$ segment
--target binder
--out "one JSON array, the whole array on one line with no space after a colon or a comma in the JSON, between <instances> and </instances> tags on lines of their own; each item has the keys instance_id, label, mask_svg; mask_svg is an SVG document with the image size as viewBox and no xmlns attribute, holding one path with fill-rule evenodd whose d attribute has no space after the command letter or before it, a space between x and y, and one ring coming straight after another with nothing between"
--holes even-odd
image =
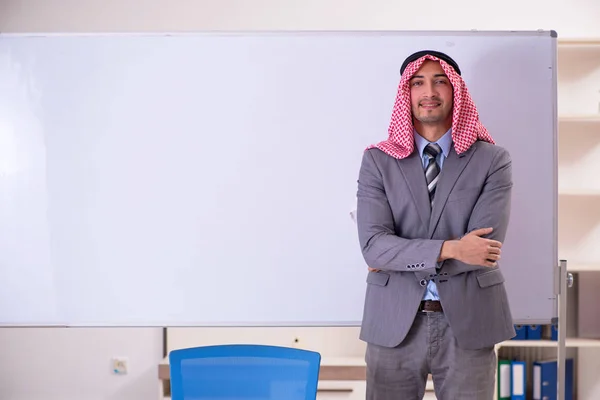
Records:
<instances>
[{"instance_id":1,"label":"binder","mask_svg":"<svg viewBox=\"0 0 600 400\"><path fill-rule=\"evenodd\" d=\"M551 340L553 341L557 341L558 339L558 326L556 325L551 325Z\"/></svg>"},{"instance_id":2,"label":"binder","mask_svg":"<svg viewBox=\"0 0 600 400\"><path fill-rule=\"evenodd\" d=\"M533 363L533 400L557 400L557 369L558 367L557 360L548 360L546 361L537 361ZM573 358L567 358L565 366L565 400L573 400L573 383L574 379L573 374Z\"/></svg>"},{"instance_id":3,"label":"binder","mask_svg":"<svg viewBox=\"0 0 600 400\"><path fill-rule=\"evenodd\" d=\"M521 361L513 360L511 363L511 400L526 400L526 361Z\"/></svg>"},{"instance_id":4,"label":"binder","mask_svg":"<svg viewBox=\"0 0 600 400\"><path fill-rule=\"evenodd\" d=\"M514 328L516 332L516 336L511 339L512 340L526 340L527 338L527 327L524 325L514 325Z\"/></svg>"},{"instance_id":5,"label":"binder","mask_svg":"<svg viewBox=\"0 0 600 400\"><path fill-rule=\"evenodd\" d=\"M540 325L528 325L527 328L527 339L530 340L540 340L542 337L542 326Z\"/></svg>"},{"instance_id":6,"label":"binder","mask_svg":"<svg viewBox=\"0 0 600 400\"><path fill-rule=\"evenodd\" d=\"M500 359L498 362L498 371L497 373L498 377L497 381L498 387L498 397L497 395L498 400L511 400L511 360L504 360Z\"/></svg>"}]
</instances>

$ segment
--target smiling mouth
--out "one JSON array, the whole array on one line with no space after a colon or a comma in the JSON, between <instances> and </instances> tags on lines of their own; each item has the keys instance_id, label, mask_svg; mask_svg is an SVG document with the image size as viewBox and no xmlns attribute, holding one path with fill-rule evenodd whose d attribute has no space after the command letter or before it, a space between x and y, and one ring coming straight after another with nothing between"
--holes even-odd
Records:
<instances>
[{"instance_id":1,"label":"smiling mouth","mask_svg":"<svg viewBox=\"0 0 600 400\"><path fill-rule=\"evenodd\" d=\"M421 103L420 106L421 107L425 109L434 109L442 105L440 104L442 103Z\"/></svg>"}]
</instances>

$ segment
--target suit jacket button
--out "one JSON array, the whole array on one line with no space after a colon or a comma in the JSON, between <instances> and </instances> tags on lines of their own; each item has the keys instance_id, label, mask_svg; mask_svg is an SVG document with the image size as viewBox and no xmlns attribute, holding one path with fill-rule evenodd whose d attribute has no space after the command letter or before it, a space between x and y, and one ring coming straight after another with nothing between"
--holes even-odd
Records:
<instances>
[{"instance_id":1,"label":"suit jacket button","mask_svg":"<svg viewBox=\"0 0 600 400\"><path fill-rule=\"evenodd\" d=\"M427 285L427 281L424 279L423 278L420 282L421 287L422 286L426 286Z\"/></svg>"}]
</instances>

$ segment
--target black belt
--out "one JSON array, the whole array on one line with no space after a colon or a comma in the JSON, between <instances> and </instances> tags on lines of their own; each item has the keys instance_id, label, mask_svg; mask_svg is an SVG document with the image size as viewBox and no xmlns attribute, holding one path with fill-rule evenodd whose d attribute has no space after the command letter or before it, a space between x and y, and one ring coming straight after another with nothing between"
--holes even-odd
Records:
<instances>
[{"instance_id":1,"label":"black belt","mask_svg":"<svg viewBox=\"0 0 600 400\"><path fill-rule=\"evenodd\" d=\"M420 302L419 311L424 312L443 312L442 306L440 301L429 300L425 300Z\"/></svg>"}]
</instances>

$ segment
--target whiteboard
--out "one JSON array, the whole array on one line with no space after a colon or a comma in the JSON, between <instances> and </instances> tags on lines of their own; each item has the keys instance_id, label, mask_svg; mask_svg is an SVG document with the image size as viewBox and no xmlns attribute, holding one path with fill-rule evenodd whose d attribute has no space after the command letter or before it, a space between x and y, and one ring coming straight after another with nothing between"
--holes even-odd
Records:
<instances>
[{"instance_id":1,"label":"whiteboard","mask_svg":"<svg viewBox=\"0 0 600 400\"><path fill-rule=\"evenodd\" d=\"M557 261L556 40L555 32L472 32L266 32L153 34L0 35L0 168L1 202L0 322L4 325L123 326L356 326L362 319L366 272L350 210L355 208L358 171L365 146L385 138L403 60L412 52L430 47L446 52L458 62L482 119L497 143L509 149L514 163L514 191L512 216L501 264L516 322L547 323L556 316L554 274Z\"/></svg>"}]
</instances>

